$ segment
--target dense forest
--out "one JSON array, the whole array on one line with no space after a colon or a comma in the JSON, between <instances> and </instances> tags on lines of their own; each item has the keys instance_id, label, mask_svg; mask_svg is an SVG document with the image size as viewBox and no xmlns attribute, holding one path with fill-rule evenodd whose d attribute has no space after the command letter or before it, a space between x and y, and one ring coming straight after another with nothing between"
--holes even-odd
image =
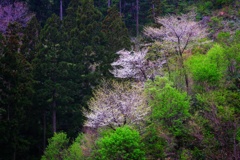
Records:
<instances>
[{"instance_id":1,"label":"dense forest","mask_svg":"<svg viewBox=\"0 0 240 160\"><path fill-rule=\"evenodd\" d=\"M0 160L103 160L179 160L240 160L240 1L234 0L83 0L0 0L0 142L1 146L0 155Z\"/></svg>"}]
</instances>

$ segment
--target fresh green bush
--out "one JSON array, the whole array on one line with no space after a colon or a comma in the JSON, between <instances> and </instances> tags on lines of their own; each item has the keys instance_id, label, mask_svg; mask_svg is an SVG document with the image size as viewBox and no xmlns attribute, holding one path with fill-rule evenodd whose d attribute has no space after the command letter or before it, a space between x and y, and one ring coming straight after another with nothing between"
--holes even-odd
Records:
<instances>
[{"instance_id":1,"label":"fresh green bush","mask_svg":"<svg viewBox=\"0 0 240 160\"><path fill-rule=\"evenodd\" d=\"M146 85L146 90L149 96L149 104L152 108L152 118L153 120L167 128L174 136L180 136L184 135L186 131L184 126L184 122L190 115L189 111L190 105L189 100L186 93L185 92L181 92L171 86L171 84L168 80L167 78L156 77L155 81L148 81Z\"/></svg>"},{"instance_id":2,"label":"fresh green bush","mask_svg":"<svg viewBox=\"0 0 240 160\"><path fill-rule=\"evenodd\" d=\"M49 144L46 149L43 156L42 156L41 160L58 160L63 159L69 140L67 137L68 136L64 133L55 133L53 137L50 139L49 140Z\"/></svg>"},{"instance_id":3,"label":"fresh green bush","mask_svg":"<svg viewBox=\"0 0 240 160\"><path fill-rule=\"evenodd\" d=\"M144 149L147 155L148 155L148 159L164 159L166 155L164 151L168 149L168 144L166 140L162 135L164 132L164 135L166 131L162 129L162 127L155 124L156 123L151 123L147 128L146 126L146 130L143 136L144 145L145 145Z\"/></svg>"},{"instance_id":4,"label":"fresh green bush","mask_svg":"<svg viewBox=\"0 0 240 160\"><path fill-rule=\"evenodd\" d=\"M186 63L186 64L190 71L194 80L200 83L200 85L208 83L208 86L216 86L220 83L219 82L224 75L227 68L228 62L225 58L224 48L218 45L216 45L210 49L206 55L200 54L193 55L191 58L190 57Z\"/></svg>"},{"instance_id":5,"label":"fresh green bush","mask_svg":"<svg viewBox=\"0 0 240 160\"><path fill-rule=\"evenodd\" d=\"M99 149L98 148L96 156L97 155L96 159L103 160L113 160L117 159L126 160L141 160L145 159L145 154L143 150L142 151L143 146L143 142L142 144L141 141L139 133L135 130L127 126L122 127L116 129L116 130L101 138L97 141L97 145Z\"/></svg>"},{"instance_id":6,"label":"fresh green bush","mask_svg":"<svg viewBox=\"0 0 240 160\"><path fill-rule=\"evenodd\" d=\"M198 12L202 15L209 15L211 10L213 7L213 3L211 1L207 1L203 3L199 3L199 4L197 8Z\"/></svg>"},{"instance_id":7,"label":"fresh green bush","mask_svg":"<svg viewBox=\"0 0 240 160\"><path fill-rule=\"evenodd\" d=\"M213 63L203 55L202 55L199 54L192 57L189 60L187 64L189 67L195 81L202 82L207 82L211 84L216 84L216 83L220 78L220 74L218 70L217 65Z\"/></svg>"},{"instance_id":8,"label":"fresh green bush","mask_svg":"<svg viewBox=\"0 0 240 160\"><path fill-rule=\"evenodd\" d=\"M83 156L82 155L81 146L80 148L82 136L81 133L69 147L69 139L67 138L67 134L65 133L59 132L61 133L55 133L53 137L50 140L49 138L49 143L45 151L43 156L42 156L41 160L77 160L82 159Z\"/></svg>"},{"instance_id":9,"label":"fresh green bush","mask_svg":"<svg viewBox=\"0 0 240 160\"><path fill-rule=\"evenodd\" d=\"M64 160L78 160L83 159L83 154L81 148L81 141L83 136L81 133L75 140L68 148L64 156Z\"/></svg>"}]
</instances>

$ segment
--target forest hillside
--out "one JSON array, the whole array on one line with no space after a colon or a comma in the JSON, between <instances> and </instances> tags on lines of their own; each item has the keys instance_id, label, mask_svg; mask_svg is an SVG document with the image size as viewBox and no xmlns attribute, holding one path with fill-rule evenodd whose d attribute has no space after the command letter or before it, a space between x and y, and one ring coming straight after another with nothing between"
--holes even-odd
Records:
<instances>
[{"instance_id":1,"label":"forest hillside","mask_svg":"<svg viewBox=\"0 0 240 160\"><path fill-rule=\"evenodd\" d=\"M82 0L0 0L0 138L0 160L144 160L240 160L240 2L235 0Z\"/></svg>"}]
</instances>

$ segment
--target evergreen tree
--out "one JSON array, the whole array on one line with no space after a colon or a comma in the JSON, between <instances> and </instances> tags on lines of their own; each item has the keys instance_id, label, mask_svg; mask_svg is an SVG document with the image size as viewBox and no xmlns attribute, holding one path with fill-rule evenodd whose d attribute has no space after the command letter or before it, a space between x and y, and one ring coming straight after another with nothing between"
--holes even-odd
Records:
<instances>
[{"instance_id":1,"label":"evergreen tree","mask_svg":"<svg viewBox=\"0 0 240 160\"><path fill-rule=\"evenodd\" d=\"M67 32L68 34L65 35L66 38L67 36L69 41L69 36L70 37L74 35L70 34L69 33L71 33L71 30L75 28L76 26L77 28L76 19L78 7L82 6L81 5L80 0L71 0L67 9L66 10L67 15L66 16L63 23L64 23L64 28L65 30L63 31Z\"/></svg>"},{"instance_id":2,"label":"evergreen tree","mask_svg":"<svg viewBox=\"0 0 240 160\"><path fill-rule=\"evenodd\" d=\"M39 23L36 17L33 17L29 22L27 26L24 30L24 34L21 47L21 51L24 55L24 57L31 63L34 58L36 53L35 52L36 45L38 44L39 36L40 32L40 28L41 28Z\"/></svg>"},{"instance_id":3,"label":"evergreen tree","mask_svg":"<svg viewBox=\"0 0 240 160\"><path fill-rule=\"evenodd\" d=\"M107 42L105 46L106 47L105 52L106 52L106 56L104 58L104 62L101 66L104 71L105 71L105 75L109 75L109 74L108 70L111 68L110 64L116 59L117 54L114 54L118 51L124 48L126 49L130 49L131 44L130 39L128 35L128 31L123 21L122 22L122 17L121 17L119 12L118 12L116 7L113 7L108 10L108 14L107 15L103 21L102 28L102 30L105 34Z\"/></svg>"},{"instance_id":4,"label":"evergreen tree","mask_svg":"<svg viewBox=\"0 0 240 160\"><path fill-rule=\"evenodd\" d=\"M40 122L42 122L44 118L42 108L38 106L36 102L38 102L38 95L34 94L36 89L37 88L34 88L35 81L33 81L33 93L31 97L29 97L31 101L32 102L31 107L28 108L27 113L27 121L25 124L25 133L27 136L30 142L28 147L32 149L27 153L32 157L37 158L42 152L44 147L42 135L42 131L44 128ZM34 65L33 61L36 56L36 48L39 43L39 39L40 31L41 28L39 23L36 17L34 16L29 22L23 31L22 42L20 49L21 52L25 58L31 65L33 71L33 65Z\"/></svg>"},{"instance_id":5,"label":"evergreen tree","mask_svg":"<svg viewBox=\"0 0 240 160\"><path fill-rule=\"evenodd\" d=\"M64 108L60 109L62 107L72 107L67 105L73 101L69 93L68 83L67 79L69 75L68 73L69 65L70 55L62 49L62 44L63 40L61 28L61 23L59 17L55 15L51 15L53 16L48 19L46 24L42 30L40 36L40 41L37 48L38 53L34 61L35 65L35 78L37 82L36 89L36 94L39 100L38 105L40 105L43 111L52 111L53 132L57 132L57 126L56 117L57 111L61 112L65 112Z\"/></svg>"},{"instance_id":6,"label":"evergreen tree","mask_svg":"<svg viewBox=\"0 0 240 160\"><path fill-rule=\"evenodd\" d=\"M102 15L100 11L94 7L93 1L81 0L81 6L78 8L76 20L77 21L78 39L80 41L80 45L78 49L78 50L82 52L82 55L85 61L81 60L81 61L86 64L87 67L92 67L93 64L99 62L99 60L103 55L100 54L104 52L104 47L103 47L105 42L104 39L103 34L101 31L101 25Z\"/></svg>"},{"instance_id":7,"label":"evergreen tree","mask_svg":"<svg viewBox=\"0 0 240 160\"><path fill-rule=\"evenodd\" d=\"M107 14L107 11L109 7L108 6L108 1L110 0L94 0L94 5L99 11L105 15ZM114 1L116 1L116 0L112 0L112 3L110 4L114 4Z\"/></svg>"},{"instance_id":8,"label":"evergreen tree","mask_svg":"<svg viewBox=\"0 0 240 160\"><path fill-rule=\"evenodd\" d=\"M36 14L36 16L41 23L45 22L48 17L50 17L50 16L52 13L52 6L50 2L48 1L50 0L40 0L42 1L29 0L28 3L30 10L35 12Z\"/></svg>"},{"instance_id":9,"label":"evergreen tree","mask_svg":"<svg viewBox=\"0 0 240 160\"><path fill-rule=\"evenodd\" d=\"M25 155L29 150L29 145L30 141L26 133L26 129L28 126L28 111L31 106L31 96L33 92L32 87L32 69L30 63L25 59L24 55L20 51L21 43L21 27L16 23L10 24L6 32L6 36L5 40L1 35L1 47L0 60L0 82L1 86L0 91L1 117L1 142L1 146L5 146L1 151L1 155L6 159L17 159L28 159L29 157Z\"/></svg>"},{"instance_id":10,"label":"evergreen tree","mask_svg":"<svg viewBox=\"0 0 240 160\"><path fill-rule=\"evenodd\" d=\"M33 0L24 0L28 3L30 10L36 13L36 16L39 21L42 25L45 24L46 20L54 13L58 15L59 15L60 11L60 0L43 0L39 1ZM67 7L69 2L68 0L64 0L62 4L63 12Z\"/></svg>"},{"instance_id":11,"label":"evergreen tree","mask_svg":"<svg viewBox=\"0 0 240 160\"><path fill-rule=\"evenodd\" d=\"M128 35L128 31L123 21L122 22L122 17L121 17L119 12L118 12L116 7L113 7L108 10L108 14L107 15L103 21L103 26L102 30L106 35L107 41L108 41L106 49L111 51L114 52L118 51L124 48L129 49L130 49L131 44L130 39Z\"/></svg>"},{"instance_id":12,"label":"evergreen tree","mask_svg":"<svg viewBox=\"0 0 240 160\"><path fill-rule=\"evenodd\" d=\"M75 85L77 85L73 88L78 89L76 93L82 105L85 106L87 101L91 95L91 88L96 85L101 77L100 65L103 63L102 58L106 56L104 54L105 48L104 50L105 40L103 34L101 31L101 25L102 15L100 11L95 8L92 1L82 0L78 1L79 6L76 12L77 13L73 13L73 5L77 3L76 1L71 2L68 10L69 15L65 18L64 29L66 32L66 36L69 40L67 44L69 50L73 56L71 60L74 65L71 70L71 75ZM73 17L73 15L77 15Z\"/></svg>"}]
</instances>

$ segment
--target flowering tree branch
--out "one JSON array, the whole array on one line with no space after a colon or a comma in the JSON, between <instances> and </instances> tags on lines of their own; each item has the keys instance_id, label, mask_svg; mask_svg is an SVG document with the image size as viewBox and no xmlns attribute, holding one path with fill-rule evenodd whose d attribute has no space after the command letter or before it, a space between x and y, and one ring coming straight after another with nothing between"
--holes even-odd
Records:
<instances>
[{"instance_id":1,"label":"flowering tree branch","mask_svg":"<svg viewBox=\"0 0 240 160\"><path fill-rule=\"evenodd\" d=\"M189 93L189 84L187 75L184 67L183 58L183 54L186 49L190 46L190 43L195 42L207 36L206 27L207 26L202 25L194 20L196 16L197 15L193 12L188 13L190 14L183 14L179 16L175 15L165 16L167 17L161 17L157 18L157 23L163 25L159 28L147 27L144 29L144 34L149 37L158 41L169 44L170 45L164 45L165 49L171 51L173 48L176 52L176 54L181 58L179 58L181 66L184 75L186 87L187 92Z\"/></svg>"},{"instance_id":2,"label":"flowering tree branch","mask_svg":"<svg viewBox=\"0 0 240 160\"><path fill-rule=\"evenodd\" d=\"M196 16L197 15L193 12L188 13L190 14L183 14L179 16L175 15L165 16L167 17L161 17L157 18L156 22L163 26L160 28L146 27L144 30L144 34L149 37L156 40L160 40L170 42L171 45L165 46L167 47L176 49L178 55L182 56L182 55L185 50L189 45L190 42L193 42L198 40L207 36L206 27L195 21L194 20Z\"/></svg>"},{"instance_id":3,"label":"flowering tree branch","mask_svg":"<svg viewBox=\"0 0 240 160\"><path fill-rule=\"evenodd\" d=\"M96 128L103 126L107 126L114 129L117 127L122 126L126 124L130 125L131 124L137 124L144 120L145 116L149 113L150 109L147 105L146 102L145 96L143 92L143 88L136 85L132 85L127 82L121 83L114 81L104 81L101 87L95 90L93 98L89 102L88 104L90 111L85 111L85 115L87 119L85 126Z\"/></svg>"},{"instance_id":4,"label":"flowering tree branch","mask_svg":"<svg viewBox=\"0 0 240 160\"><path fill-rule=\"evenodd\" d=\"M132 51L122 50L121 50L116 53L119 54L119 59L111 64L113 68L114 69L110 71L115 77L122 78L133 78L139 81L145 81L148 79L153 78L157 75L160 75L160 69L165 62L166 61L161 61L160 59L153 61L147 60L146 57L148 50L147 48L143 48L143 49L137 52Z\"/></svg>"}]
</instances>

